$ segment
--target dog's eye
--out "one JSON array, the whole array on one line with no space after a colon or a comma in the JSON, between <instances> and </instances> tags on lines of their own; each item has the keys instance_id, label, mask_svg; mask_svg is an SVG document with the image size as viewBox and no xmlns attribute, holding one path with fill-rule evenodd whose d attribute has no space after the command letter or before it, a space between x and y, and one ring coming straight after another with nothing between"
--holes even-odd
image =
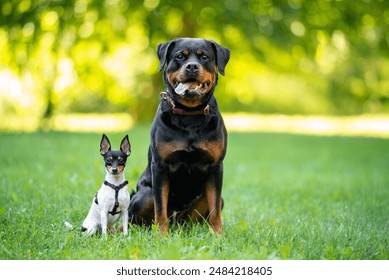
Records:
<instances>
[{"instance_id":1,"label":"dog's eye","mask_svg":"<svg viewBox=\"0 0 389 280\"><path fill-rule=\"evenodd\" d=\"M112 164L112 158L108 158L106 161L107 164Z\"/></svg>"},{"instance_id":2,"label":"dog's eye","mask_svg":"<svg viewBox=\"0 0 389 280\"><path fill-rule=\"evenodd\" d=\"M184 59L184 55L181 53L180 53L176 55L176 59L180 60Z\"/></svg>"},{"instance_id":3,"label":"dog's eye","mask_svg":"<svg viewBox=\"0 0 389 280\"><path fill-rule=\"evenodd\" d=\"M205 61L209 60L209 59L208 55L204 54L201 56L201 59Z\"/></svg>"}]
</instances>

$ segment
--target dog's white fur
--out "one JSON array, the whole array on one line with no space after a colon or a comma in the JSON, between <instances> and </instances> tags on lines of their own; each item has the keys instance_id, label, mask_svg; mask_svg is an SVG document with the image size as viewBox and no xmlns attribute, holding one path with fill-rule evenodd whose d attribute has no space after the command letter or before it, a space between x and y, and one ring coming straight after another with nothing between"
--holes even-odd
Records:
<instances>
[{"instance_id":1,"label":"dog's white fur","mask_svg":"<svg viewBox=\"0 0 389 280\"><path fill-rule=\"evenodd\" d=\"M102 234L105 235L108 227L114 224L119 218L121 215L122 219L123 232L126 236L128 232L128 209L130 201L130 198L127 185L120 189L118 196L119 207L117 208L117 212L121 211L122 212L111 216L109 212L114 208L115 202L115 190L107 186L103 183L97 194L98 205L95 202L95 198L93 198L91 207L89 212L82 225L82 227L87 228L86 232L89 236L95 234L98 229L101 228ZM114 175L107 170L105 180L110 183L116 185L120 185L125 181L124 172Z\"/></svg>"}]
</instances>

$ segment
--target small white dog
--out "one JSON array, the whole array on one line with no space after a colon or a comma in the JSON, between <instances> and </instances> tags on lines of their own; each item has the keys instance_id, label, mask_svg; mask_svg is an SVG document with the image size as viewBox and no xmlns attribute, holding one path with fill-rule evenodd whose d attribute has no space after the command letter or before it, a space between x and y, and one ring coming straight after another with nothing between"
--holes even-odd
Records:
<instances>
[{"instance_id":1,"label":"small white dog","mask_svg":"<svg viewBox=\"0 0 389 280\"><path fill-rule=\"evenodd\" d=\"M124 170L127 158L131 152L131 147L127 134L123 139L120 146L120 150L111 150L111 145L107 136L104 133L100 145L100 154L104 157L106 172L105 180L92 202L89 212L82 225L81 230L89 235L95 234L98 229L101 229L102 234L106 236L107 228L111 226L122 216L122 222L123 232L126 236L128 232L128 209L130 201L130 197L128 191L128 182L125 178L124 174Z\"/></svg>"}]
</instances>

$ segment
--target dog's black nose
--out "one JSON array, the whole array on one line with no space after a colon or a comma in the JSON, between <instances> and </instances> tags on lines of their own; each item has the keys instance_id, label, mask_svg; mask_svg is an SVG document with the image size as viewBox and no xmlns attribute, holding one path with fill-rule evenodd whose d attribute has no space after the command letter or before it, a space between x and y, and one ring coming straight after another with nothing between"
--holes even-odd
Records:
<instances>
[{"instance_id":1,"label":"dog's black nose","mask_svg":"<svg viewBox=\"0 0 389 280\"><path fill-rule=\"evenodd\" d=\"M199 63L195 62L191 62L186 65L186 70L190 73L194 73L198 71L200 66Z\"/></svg>"},{"instance_id":2,"label":"dog's black nose","mask_svg":"<svg viewBox=\"0 0 389 280\"><path fill-rule=\"evenodd\" d=\"M112 167L112 172L115 173L119 170L118 169L114 167L113 169Z\"/></svg>"}]
</instances>

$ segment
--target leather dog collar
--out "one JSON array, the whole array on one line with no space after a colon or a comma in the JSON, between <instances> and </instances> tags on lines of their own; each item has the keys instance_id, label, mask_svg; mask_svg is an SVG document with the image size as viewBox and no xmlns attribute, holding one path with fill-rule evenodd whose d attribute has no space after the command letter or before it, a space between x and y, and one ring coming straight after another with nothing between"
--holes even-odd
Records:
<instances>
[{"instance_id":1,"label":"leather dog collar","mask_svg":"<svg viewBox=\"0 0 389 280\"><path fill-rule=\"evenodd\" d=\"M167 92L161 92L160 94L163 99L167 101L168 105L170 106L172 110L172 114L177 115L193 116L196 115L203 115L207 116L208 115L210 111L210 107L208 103L205 108L197 110L192 110L194 111L177 108L176 107L174 100L169 96Z\"/></svg>"}]
</instances>

